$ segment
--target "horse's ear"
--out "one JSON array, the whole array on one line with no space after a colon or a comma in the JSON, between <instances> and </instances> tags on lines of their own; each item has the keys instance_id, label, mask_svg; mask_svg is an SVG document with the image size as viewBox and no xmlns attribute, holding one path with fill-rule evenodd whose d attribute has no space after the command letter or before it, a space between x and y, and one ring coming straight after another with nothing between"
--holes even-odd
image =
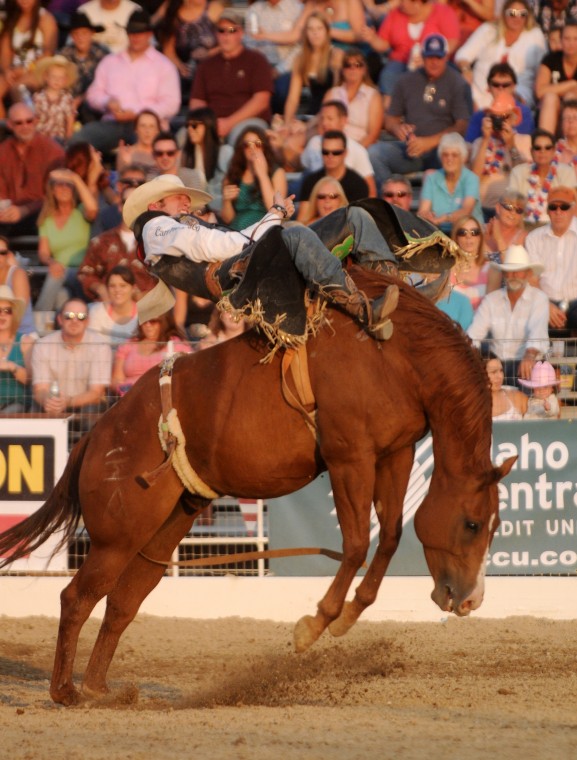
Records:
<instances>
[{"instance_id":1,"label":"horse's ear","mask_svg":"<svg viewBox=\"0 0 577 760\"><path fill-rule=\"evenodd\" d=\"M494 472L495 482L498 482L508 475L519 456L511 456L505 460L499 467L495 467L493 471Z\"/></svg>"}]
</instances>

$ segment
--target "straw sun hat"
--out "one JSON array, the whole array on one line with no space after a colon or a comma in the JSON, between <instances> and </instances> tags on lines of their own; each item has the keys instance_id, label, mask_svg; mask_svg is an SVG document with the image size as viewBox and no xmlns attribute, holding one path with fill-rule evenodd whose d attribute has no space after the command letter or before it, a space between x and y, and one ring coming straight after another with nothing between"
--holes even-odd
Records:
<instances>
[{"instance_id":1,"label":"straw sun hat","mask_svg":"<svg viewBox=\"0 0 577 760\"><path fill-rule=\"evenodd\" d=\"M35 72L38 80L41 84L45 84L46 73L51 66L60 66L66 70L67 77L65 86L69 88L75 83L78 77L78 70L76 65L62 55L55 55L50 57L40 59L35 65Z\"/></svg>"},{"instance_id":2,"label":"straw sun hat","mask_svg":"<svg viewBox=\"0 0 577 760\"><path fill-rule=\"evenodd\" d=\"M184 185L181 179L175 175L165 174L157 177L145 183L132 191L125 202L123 209L123 218L126 225L131 228L138 217L148 210L149 205L172 195L184 194L189 196L192 210L204 206L212 200L212 196L207 193Z\"/></svg>"},{"instance_id":3,"label":"straw sun hat","mask_svg":"<svg viewBox=\"0 0 577 760\"><path fill-rule=\"evenodd\" d=\"M13 312L13 322L16 327L19 325L25 312L26 304L24 300L15 296L11 288L7 285L0 285L0 302L9 302L12 304Z\"/></svg>"}]
</instances>

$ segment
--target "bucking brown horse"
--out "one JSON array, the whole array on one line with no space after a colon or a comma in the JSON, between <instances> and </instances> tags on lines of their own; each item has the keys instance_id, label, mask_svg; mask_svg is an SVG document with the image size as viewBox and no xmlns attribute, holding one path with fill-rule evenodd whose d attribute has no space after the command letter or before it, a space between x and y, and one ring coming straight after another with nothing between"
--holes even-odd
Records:
<instances>
[{"instance_id":1,"label":"bucking brown horse","mask_svg":"<svg viewBox=\"0 0 577 760\"><path fill-rule=\"evenodd\" d=\"M281 390L280 355L266 365L260 362L267 347L255 332L175 361L172 385L173 401L185 436L188 461L200 479L216 493L245 497L272 498L294 492L328 469L342 535L343 562L315 614L301 619L295 629L296 650L305 651L328 626L333 635L343 635L372 602L401 536L402 510L417 441L432 430L435 462L429 491L415 517L415 528L435 584L432 596L441 609L465 615L482 604L485 560L493 534L499 525L497 483L511 468L514 458L495 469L490 461L491 401L486 376L480 361L460 329L426 299L402 283L399 305L393 316L394 335L383 344L368 338L351 319L337 311L326 310L330 321L307 344L310 381L318 409L316 441L299 412L286 403ZM63 476L42 509L0 536L0 557L11 550L15 560L45 541L56 529L64 528L63 541L71 539L82 515L91 543L87 558L61 596L61 617L51 687L51 698L68 706L82 698L73 683L73 667L80 630L98 601L107 596L106 613L82 682L82 694L94 696L107 692L106 675L120 637L149 593L159 583L165 568L145 558L167 561L207 501L190 495L171 466L165 469L151 488L142 489L140 475L155 469L163 458L158 431L160 404L158 370L150 370L73 449ZM372 501L380 522L379 545L351 603L344 598L368 551ZM358 270L354 279L371 297L381 292L392 279Z\"/></svg>"}]
</instances>

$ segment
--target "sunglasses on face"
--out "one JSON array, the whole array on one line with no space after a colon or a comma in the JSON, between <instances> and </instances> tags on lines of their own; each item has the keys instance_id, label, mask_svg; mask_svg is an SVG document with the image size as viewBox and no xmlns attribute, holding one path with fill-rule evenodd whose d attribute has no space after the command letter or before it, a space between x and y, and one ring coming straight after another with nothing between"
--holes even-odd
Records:
<instances>
[{"instance_id":1,"label":"sunglasses on face","mask_svg":"<svg viewBox=\"0 0 577 760\"><path fill-rule=\"evenodd\" d=\"M12 307L0 307L0 314L7 315L11 315L13 314L13 310Z\"/></svg>"},{"instance_id":2,"label":"sunglasses on face","mask_svg":"<svg viewBox=\"0 0 577 760\"><path fill-rule=\"evenodd\" d=\"M388 199L397 198L403 198L409 196L409 192L407 191L386 191L383 193L383 197Z\"/></svg>"},{"instance_id":3,"label":"sunglasses on face","mask_svg":"<svg viewBox=\"0 0 577 760\"><path fill-rule=\"evenodd\" d=\"M228 34L229 35L237 33L239 30L239 28L230 26L231 27L218 27L217 30L218 33L224 35Z\"/></svg>"},{"instance_id":4,"label":"sunglasses on face","mask_svg":"<svg viewBox=\"0 0 577 760\"><path fill-rule=\"evenodd\" d=\"M0 256L5 256L9 254L10 252L10 250L6 248L7 249L0 249Z\"/></svg>"},{"instance_id":5,"label":"sunglasses on face","mask_svg":"<svg viewBox=\"0 0 577 760\"><path fill-rule=\"evenodd\" d=\"M340 197L340 194L336 193L320 193L316 196L318 200L324 200L328 199L332 200L336 199Z\"/></svg>"},{"instance_id":6,"label":"sunglasses on face","mask_svg":"<svg viewBox=\"0 0 577 760\"><path fill-rule=\"evenodd\" d=\"M177 149L173 149L161 150L154 149L156 150L153 150L153 156L156 157L160 157L164 155L168 156L169 157L173 157L177 154Z\"/></svg>"},{"instance_id":7,"label":"sunglasses on face","mask_svg":"<svg viewBox=\"0 0 577 760\"><path fill-rule=\"evenodd\" d=\"M84 321L88 318L88 314L84 312L78 312L68 311L63 313L64 319L68 321L76 320L80 321Z\"/></svg>"},{"instance_id":8,"label":"sunglasses on face","mask_svg":"<svg viewBox=\"0 0 577 760\"><path fill-rule=\"evenodd\" d=\"M510 8L505 11L505 15L511 17L517 17L526 18L528 15L528 11L525 9L518 9Z\"/></svg>"},{"instance_id":9,"label":"sunglasses on face","mask_svg":"<svg viewBox=\"0 0 577 760\"><path fill-rule=\"evenodd\" d=\"M120 179L118 182L126 187L130 187L135 188L140 186L144 184L145 180L126 178L128 179Z\"/></svg>"},{"instance_id":10,"label":"sunglasses on face","mask_svg":"<svg viewBox=\"0 0 577 760\"><path fill-rule=\"evenodd\" d=\"M333 155L334 156L340 156L344 154L345 153L345 149L324 149L323 147L322 151L322 155L325 156Z\"/></svg>"},{"instance_id":11,"label":"sunglasses on face","mask_svg":"<svg viewBox=\"0 0 577 760\"><path fill-rule=\"evenodd\" d=\"M161 320L157 319L151 319L142 323L143 327L145 325L159 324Z\"/></svg>"},{"instance_id":12,"label":"sunglasses on face","mask_svg":"<svg viewBox=\"0 0 577 760\"><path fill-rule=\"evenodd\" d=\"M187 127L190 128L195 129L203 124L202 122L198 121L191 121L187 122Z\"/></svg>"},{"instance_id":13,"label":"sunglasses on face","mask_svg":"<svg viewBox=\"0 0 577 760\"><path fill-rule=\"evenodd\" d=\"M548 151L553 150L554 146L552 145L534 145L533 147L532 145L532 150L537 151L535 152Z\"/></svg>"},{"instance_id":14,"label":"sunglasses on face","mask_svg":"<svg viewBox=\"0 0 577 760\"><path fill-rule=\"evenodd\" d=\"M16 126L29 125L33 124L34 122L34 118L27 118L29 119L17 120L12 121L12 124Z\"/></svg>"},{"instance_id":15,"label":"sunglasses on face","mask_svg":"<svg viewBox=\"0 0 577 760\"><path fill-rule=\"evenodd\" d=\"M243 142L243 146L245 149L250 148L253 146L258 149L262 148L263 144L261 140L247 140Z\"/></svg>"},{"instance_id":16,"label":"sunglasses on face","mask_svg":"<svg viewBox=\"0 0 577 760\"><path fill-rule=\"evenodd\" d=\"M560 202L552 202L547 205L548 211L568 211L573 207L574 203Z\"/></svg>"},{"instance_id":17,"label":"sunglasses on face","mask_svg":"<svg viewBox=\"0 0 577 760\"><path fill-rule=\"evenodd\" d=\"M469 229L463 228L459 228L456 232L456 236L472 237L476 237L480 236L481 232L478 228Z\"/></svg>"},{"instance_id":18,"label":"sunglasses on face","mask_svg":"<svg viewBox=\"0 0 577 760\"><path fill-rule=\"evenodd\" d=\"M346 69L351 69L358 68L356 69L364 68L364 63L362 62L356 61L351 61L343 64L343 68Z\"/></svg>"},{"instance_id":19,"label":"sunglasses on face","mask_svg":"<svg viewBox=\"0 0 577 760\"><path fill-rule=\"evenodd\" d=\"M490 86L497 89L506 89L510 87L514 86L514 82L511 81L507 82L498 82L490 79L489 84Z\"/></svg>"},{"instance_id":20,"label":"sunglasses on face","mask_svg":"<svg viewBox=\"0 0 577 760\"><path fill-rule=\"evenodd\" d=\"M515 206L512 204L501 202L500 204L502 208L503 208L508 211L513 212L519 215L521 215L524 213L524 209L520 207Z\"/></svg>"}]
</instances>

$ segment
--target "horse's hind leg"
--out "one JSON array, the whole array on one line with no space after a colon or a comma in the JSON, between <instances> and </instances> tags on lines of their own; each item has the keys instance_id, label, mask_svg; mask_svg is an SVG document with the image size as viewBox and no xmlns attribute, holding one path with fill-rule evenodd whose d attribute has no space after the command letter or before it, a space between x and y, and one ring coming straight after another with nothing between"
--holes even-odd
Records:
<instances>
[{"instance_id":1,"label":"horse's hind leg","mask_svg":"<svg viewBox=\"0 0 577 760\"><path fill-rule=\"evenodd\" d=\"M329 465L329 470L337 514L343 538L343 560L328 591L320 602L315 616L305 616L298 621L294 633L295 648L298 653L304 651L316 641L328 625L340 615L349 588L356 574L366 557L370 541L370 509L373 491L374 477L374 462L368 460L348 463L337 467Z\"/></svg>"},{"instance_id":2,"label":"horse's hind leg","mask_svg":"<svg viewBox=\"0 0 577 760\"><path fill-rule=\"evenodd\" d=\"M342 636L352 627L364 610L376 600L379 588L390 561L398 546L402 531L402 513L405 496L414 457L414 452L412 446L389 456L378 465L376 476L374 502L380 525L379 540L375 554L363 579L357 588L353 600L345 603L340 616L329 625L329 632L335 636Z\"/></svg>"},{"instance_id":3,"label":"horse's hind leg","mask_svg":"<svg viewBox=\"0 0 577 760\"><path fill-rule=\"evenodd\" d=\"M108 691L106 680L107 673L121 636L136 614L142 602L161 580L165 571L165 566L136 555L120 576L115 587L108 596L105 615L83 679L82 688L83 693L88 696L100 696ZM169 562L175 548L183 537L189 530L198 512L193 514L185 512L179 502L166 522L142 551L144 555L160 562Z\"/></svg>"},{"instance_id":4,"label":"horse's hind leg","mask_svg":"<svg viewBox=\"0 0 577 760\"><path fill-rule=\"evenodd\" d=\"M61 593L61 615L50 692L52 698L55 702L67 705L75 704L81 699L73 684L73 667L79 635L82 628L98 601L108 593L129 560L130 555L117 554L112 555L105 550L91 547L88 556L69 585Z\"/></svg>"}]
</instances>

